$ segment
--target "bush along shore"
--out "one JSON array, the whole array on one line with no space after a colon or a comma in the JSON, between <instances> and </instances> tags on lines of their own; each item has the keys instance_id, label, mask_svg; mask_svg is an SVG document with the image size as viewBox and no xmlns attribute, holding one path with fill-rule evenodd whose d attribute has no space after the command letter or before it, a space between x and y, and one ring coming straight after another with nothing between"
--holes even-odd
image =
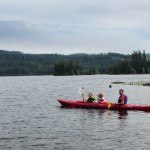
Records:
<instances>
[{"instance_id":1,"label":"bush along shore","mask_svg":"<svg viewBox=\"0 0 150 150\"><path fill-rule=\"evenodd\" d=\"M127 82L117 81L110 83L113 84L118 84L131 85L137 85L150 86L150 80L144 80L142 81L135 81Z\"/></svg>"}]
</instances>

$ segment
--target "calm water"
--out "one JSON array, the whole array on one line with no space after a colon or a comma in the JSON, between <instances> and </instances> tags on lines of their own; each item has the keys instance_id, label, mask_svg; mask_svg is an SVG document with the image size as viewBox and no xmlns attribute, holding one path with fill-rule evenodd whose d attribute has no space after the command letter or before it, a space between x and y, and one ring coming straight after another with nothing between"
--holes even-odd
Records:
<instances>
[{"instance_id":1,"label":"calm water","mask_svg":"<svg viewBox=\"0 0 150 150\"><path fill-rule=\"evenodd\" d=\"M150 129L150 113L135 111L122 112L106 110L67 109L62 109L56 99L58 98L77 99L82 98L78 91L83 85L88 91L92 91L96 95L99 91L104 92L105 98L113 102L117 101L118 97L118 89L123 88L128 95L130 103L145 104L150 104L150 87L122 85L112 85L112 88L108 88L110 83L116 81L125 81L146 80L150 80L150 75L122 76L99 75L95 76L83 76L61 77L46 76L16 77L0 77L0 150L35 150L78 150L89 150L87 149L96 150L121 150L150 150L150 137L149 133Z\"/></svg>"}]
</instances>

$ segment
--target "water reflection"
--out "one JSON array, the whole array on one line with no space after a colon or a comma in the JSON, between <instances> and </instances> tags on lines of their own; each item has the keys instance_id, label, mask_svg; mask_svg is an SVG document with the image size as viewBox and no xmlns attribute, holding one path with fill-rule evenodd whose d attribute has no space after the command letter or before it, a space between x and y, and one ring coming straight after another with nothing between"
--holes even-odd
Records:
<instances>
[{"instance_id":1,"label":"water reflection","mask_svg":"<svg viewBox=\"0 0 150 150\"><path fill-rule=\"evenodd\" d=\"M117 114L118 112L118 120L120 121L119 126L120 129L123 130L126 128L127 124L128 121L126 121L128 116L128 111L126 110L118 110Z\"/></svg>"},{"instance_id":2,"label":"water reflection","mask_svg":"<svg viewBox=\"0 0 150 150\"><path fill-rule=\"evenodd\" d=\"M119 120L123 120L127 119L128 113L128 111L126 110L118 110L118 116L119 114L118 118Z\"/></svg>"},{"instance_id":3,"label":"water reflection","mask_svg":"<svg viewBox=\"0 0 150 150\"><path fill-rule=\"evenodd\" d=\"M105 109L100 109L99 111L98 109L98 113L99 119L100 119L104 118L104 114L109 111Z\"/></svg>"}]
</instances>

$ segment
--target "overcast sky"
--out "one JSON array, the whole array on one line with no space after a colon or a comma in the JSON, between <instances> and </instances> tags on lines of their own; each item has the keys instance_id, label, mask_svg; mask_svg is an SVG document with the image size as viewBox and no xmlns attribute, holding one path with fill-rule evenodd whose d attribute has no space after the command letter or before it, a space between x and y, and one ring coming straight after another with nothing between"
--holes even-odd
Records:
<instances>
[{"instance_id":1,"label":"overcast sky","mask_svg":"<svg viewBox=\"0 0 150 150\"><path fill-rule=\"evenodd\" d=\"M79 53L98 53L117 52L127 54L131 54L135 50L144 50L148 53L150 53L150 0L0 0L0 49L21 51L27 53L60 53L64 54Z\"/></svg>"}]
</instances>

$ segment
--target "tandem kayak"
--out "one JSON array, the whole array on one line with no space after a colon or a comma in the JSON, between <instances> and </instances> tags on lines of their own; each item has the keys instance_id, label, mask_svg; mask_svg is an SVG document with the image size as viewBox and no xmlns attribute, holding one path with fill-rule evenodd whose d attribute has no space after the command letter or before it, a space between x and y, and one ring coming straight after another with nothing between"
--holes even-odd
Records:
<instances>
[{"instance_id":1,"label":"tandem kayak","mask_svg":"<svg viewBox=\"0 0 150 150\"><path fill-rule=\"evenodd\" d=\"M75 108L80 108L95 109L103 109L118 110L133 110L146 111L150 111L150 104L149 106L145 105L128 104L121 104L106 102L104 104L100 104L96 102L90 102L92 103L81 101L83 100L73 100L61 99L57 99L58 101L62 106L62 107Z\"/></svg>"}]
</instances>

